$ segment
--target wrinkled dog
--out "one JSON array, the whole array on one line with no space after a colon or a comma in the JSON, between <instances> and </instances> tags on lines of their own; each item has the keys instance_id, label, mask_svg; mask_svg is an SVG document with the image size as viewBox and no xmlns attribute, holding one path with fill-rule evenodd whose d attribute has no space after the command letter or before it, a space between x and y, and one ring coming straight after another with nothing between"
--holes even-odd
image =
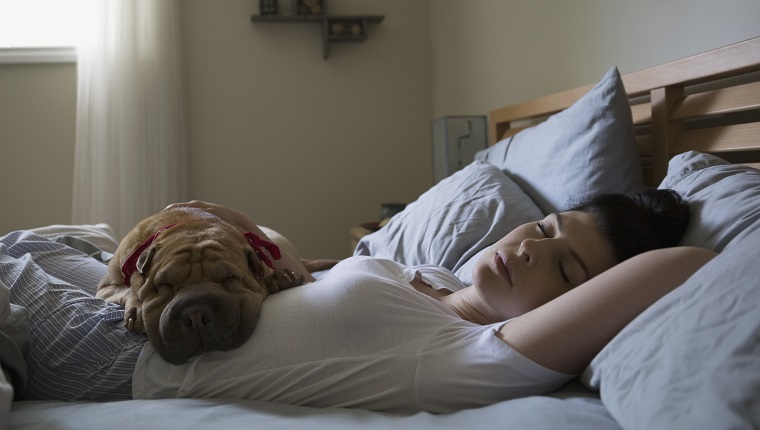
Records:
<instances>
[{"instance_id":1,"label":"wrinkled dog","mask_svg":"<svg viewBox=\"0 0 760 430\"><path fill-rule=\"evenodd\" d=\"M239 346L253 333L263 300L270 294L303 283L303 277L289 270L274 270L267 253L277 260L280 256L277 246L257 236L202 210L193 208L174 208L159 212L141 221L121 242L108 266L107 272L99 284L96 296L125 307L125 322L130 331L147 334L148 340L164 359L173 364L185 363L190 357L212 350L229 350Z\"/></svg>"}]
</instances>

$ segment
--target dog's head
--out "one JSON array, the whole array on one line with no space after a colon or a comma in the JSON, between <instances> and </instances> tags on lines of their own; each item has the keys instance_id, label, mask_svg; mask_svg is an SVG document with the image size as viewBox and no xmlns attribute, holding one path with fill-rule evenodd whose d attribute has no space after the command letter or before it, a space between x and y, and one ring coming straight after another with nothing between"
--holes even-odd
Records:
<instances>
[{"instance_id":1,"label":"dog's head","mask_svg":"<svg viewBox=\"0 0 760 430\"><path fill-rule=\"evenodd\" d=\"M265 279L274 272L268 265L267 255L262 252L262 245L272 245L254 237L246 236L237 228L220 220L192 220L171 225L159 231L132 254L124 264L125 281L142 304L140 316L149 340L162 357L173 364L185 363L190 357L209 351L233 349L241 345L253 332L262 302L269 295Z\"/></svg>"}]
</instances>

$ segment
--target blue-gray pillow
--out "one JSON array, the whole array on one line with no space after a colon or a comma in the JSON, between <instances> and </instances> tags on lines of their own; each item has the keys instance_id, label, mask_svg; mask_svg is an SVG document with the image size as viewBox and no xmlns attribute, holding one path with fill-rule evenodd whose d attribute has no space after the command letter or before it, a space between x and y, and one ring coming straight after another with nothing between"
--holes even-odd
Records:
<instances>
[{"instance_id":1,"label":"blue-gray pillow","mask_svg":"<svg viewBox=\"0 0 760 430\"><path fill-rule=\"evenodd\" d=\"M641 190L643 186L640 161L636 145L630 105L618 68L612 67L597 85L567 109L552 116L544 122L503 140L476 155L476 159L487 161L502 169L534 200L545 214L565 210L577 200L607 192L621 193L631 195Z\"/></svg>"},{"instance_id":2,"label":"blue-gray pillow","mask_svg":"<svg viewBox=\"0 0 760 430\"><path fill-rule=\"evenodd\" d=\"M681 244L707 248L718 252L743 237L760 228L760 170L737 164L731 164L718 156L689 150L672 158L669 163L668 172L660 187L673 189L678 192L689 202L691 209L691 220Z\"/></svg>"},{"instance_id":3,"label":"blue-gray pillow","mask_svg":"<svg viewBox=\"0 0 760 430\"><path fill-rule=\"evenodd\" d=\"M682 244L707 248L722 252L675 290L651 306L615 337L593 360L581 378L591 388L600 390L602 399L610 412L624 428L758 428L760 422L760 367L757 359L760 346L760 313L756 311L760 298L760 265L760 171L747 166L731 164L717 156L689 150L670 159L668 172L660 187L675 189L691 204L692 216Z\"/></svg>"},{"instance_id":4,"label":"blue-gray pillow","mask_svg":"<svg viewBox=\"0 0 760 430\"><path fill-rule=\"evenodd\" d=\"M465 265L474 255L500 239L515 227L528 222L543 218L541 211L525 193L508 177L492 164L476 161L436 184L394 217L383 228L361 239L353 255L366 255L390 259L407 265L436 264L452 270L466 283L471 283L470 269L459 270L472 265Z\"/></svg>"},{"instance_id":5,"label":"blue-gray pillow","mask_svg":"<svg viewBox=\"0 0 760 430\"><path fill-rule=\"evenodd\" d=\"M758 282L760 278L760 232L757 228L734 242L680 286L647 309L614 338L593 360L581 378L589 387L600 391L603 403L622 427L641 429L663 428L698 429L760 428L760 313L757 308L760 301Z\"/></svg>"}]
</instances>

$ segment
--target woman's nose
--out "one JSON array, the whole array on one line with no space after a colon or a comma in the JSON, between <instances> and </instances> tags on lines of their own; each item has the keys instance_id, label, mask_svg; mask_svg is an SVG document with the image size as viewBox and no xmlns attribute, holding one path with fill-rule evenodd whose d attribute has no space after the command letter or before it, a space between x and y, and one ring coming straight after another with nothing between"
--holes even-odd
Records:
<instances>
[{"instance_id":1,"label":"woman's nose","mask_svg":"<svg viewBox=\"0 0 760 430\"><path fill-rule=\"evenodd\" d=\"M518 250L518 255L524 262L527 266L531 267L536 265L538 261L540 253L540 245L539 240L531 239L526 239L521 242L520 248Z\"/></svg>"},{"instance_id":2,"label":"woman's nose","mask_svg":"<svg viewBox=\"0 0 760 430\"><path fill-rule=\"evenodd\" d=\"M556 238L541 238L539 239L531 238L523 240L518 251L518 256L523 259L526 265L530 267L536 266L542 261L548 258L551 259L551 256L557 253L562 246L560 241Z\"/></svg>"}]
</instances>

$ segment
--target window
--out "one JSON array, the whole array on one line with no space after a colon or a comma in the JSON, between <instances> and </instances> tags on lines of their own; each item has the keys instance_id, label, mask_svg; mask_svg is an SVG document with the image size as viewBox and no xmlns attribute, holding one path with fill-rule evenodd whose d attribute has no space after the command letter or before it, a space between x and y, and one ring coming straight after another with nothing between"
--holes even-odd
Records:
<instances>
[{"instance_id":1,"label":"window","mask_svg":"<svg viewBox=\"0 0 760 430\"><path fill-rule=\"evenodd\" d=\"M0 62L69 62L77 60L75 47L78 40L85 0L0 0Z\"/></svg>"}]
</instances>

